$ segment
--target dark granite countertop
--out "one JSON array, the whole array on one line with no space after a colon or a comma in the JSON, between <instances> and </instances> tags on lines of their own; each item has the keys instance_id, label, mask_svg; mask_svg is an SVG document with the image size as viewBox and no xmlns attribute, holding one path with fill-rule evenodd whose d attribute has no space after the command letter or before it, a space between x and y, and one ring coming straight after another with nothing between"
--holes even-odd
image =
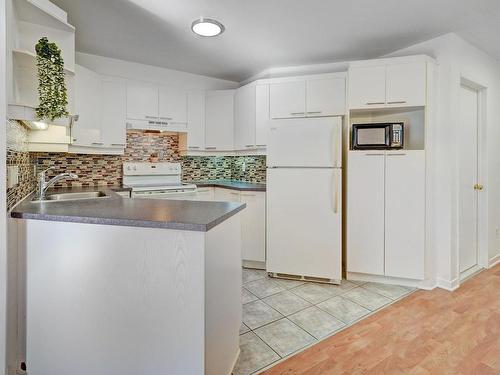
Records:
<instances>
[{"instance_id":1,"label":"dark granite countertop","mask_svg":"<svg viewBox=\"0 0 500 375\"><path fill-rule=\"evenodd\" d=\"M104 187L90 188L55 189L49 191L47 195L64 192L101 191L106 193L109 197L83 200L66 201L32 202L34 194L29 196L12 209L11 214L12 218L96 224L170 229L196 231L208 231L245 208L245 204L230 202L195 201L183 200L139 199L123 198L114 192L112 188Z\"/></svg>"},{"instance_id":2,"label":"dark granite countertop","mask_svg":"<svg viewBox=\"0 0 500 375\"><path fill-rule=\"evenodd\" d=\"M266 191L266 183L255 183L245 182L233 180L205 180L203 181L187 181L188 183L192 183L200 187L218 187L225 188L233 190L246 191Z\"/></svg>"}]
</instances>

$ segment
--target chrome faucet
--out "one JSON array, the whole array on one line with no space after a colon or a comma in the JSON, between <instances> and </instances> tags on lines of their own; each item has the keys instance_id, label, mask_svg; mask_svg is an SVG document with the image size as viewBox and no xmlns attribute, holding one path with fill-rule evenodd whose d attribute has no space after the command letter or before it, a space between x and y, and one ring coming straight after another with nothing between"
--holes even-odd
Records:
<instances>
[{"instance_id":1,"label":"chrome faucet","mask_svg":"<svg viewBox=\"0 0 500 375\"><path fill-rule=\"evenodd\" d=\"M44 200L46 191L48 188L60 180L68 178L73 179L79 179L78 175L71 173L63 173L56 176L48 181L46 181L46 173L50 170L56 169L55 167L51 167L39 173L38 185L38 191L37 200Z\"/></svg>"}]
</instances>

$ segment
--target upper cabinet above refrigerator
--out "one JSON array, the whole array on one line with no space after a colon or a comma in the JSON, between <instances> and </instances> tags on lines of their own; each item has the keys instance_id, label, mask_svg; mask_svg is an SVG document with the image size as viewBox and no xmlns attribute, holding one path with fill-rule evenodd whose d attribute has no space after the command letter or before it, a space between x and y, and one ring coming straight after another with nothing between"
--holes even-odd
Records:
<instances>
[{"instance_id":1,"label":"upper cabinet above refrigerator","mask_svg":"<svg viewBox=\"0 0 500 375\"><path fill-rule=\"evenodd\" d=\"M311 76L303 78L289 79L279 82L274 82L270 83L270 119L277 119L315 117L337 116L345 114L346 110L345 89L345 75L330 74L330 75Z\"/></svg>"}]
</instances>

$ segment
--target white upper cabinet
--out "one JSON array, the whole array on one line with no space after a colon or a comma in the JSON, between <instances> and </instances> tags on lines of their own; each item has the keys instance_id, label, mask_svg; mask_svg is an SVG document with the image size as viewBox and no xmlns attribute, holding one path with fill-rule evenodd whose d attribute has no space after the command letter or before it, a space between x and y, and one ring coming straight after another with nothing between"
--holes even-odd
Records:
<instances>
[{"instance_id":1,"label":"white upper cabinet","mask_svg":"<svg viewBox=\"0 0 500 375\"><path fill-rule=\"evenodd\" d=\"M426 102L426 64L421 62L411 63L392 64L387 66L386 77L386 97L387 105L391 107L396 106L424 106Z\"/></svg>"},{"instance_id":2,"label":"white upper cabinet","mask_svg":"<svg viewBox=\"0 0 500 375\"><path fill-rule=\"evenodd\" d=\"M234 127L234 98L235 90L215 90L206 92L205 103L205 149L215 151L229 151L234 149L233 129Z\"/></svg>"},{"instance_id":3,"label":"white upper cabinet","mask_svg":"<svg viewBox=\"0 0 500 375\"><path fill-rule=\"evenodd\" d=\"M306 94L306 83L303 79L299 81L276 83L270 84L270 117L273 119L279 119L301 117L305 117L306 106L306 102L305 98Z\"/></svg>"},{"instance_id":4,"label":"white upper cabinet","mask_svg":"<svg viewBox=\"0 0 500 375\"><path fill-rule=\"evenodd\" d=\"M256 86L252 84L237 88L234 99L235 116L234 131L234 146L236 150L242 150L254 148L256 142L255 138L256 134Z\"/></svg>"},{"instance_id":5,"label":"white upper cabinet","mask_svg":"<svg viewBox=\"0 0 500 375\"><path fill-rule=\"evenodd\" d=\"M75 110L79 117L72 129L73 144L79 146L90 147L95 146L99 146L101 142L100 128L101 124L101 79L98 74L82 66L76 65L75 100Z\"/></svg>"},{"instance_id":6,"label":"white upper cabinet","mask_svg":"<svg viewBox=\"0 0 500 375\"><path fill-rule=\"evenodd\" d=\"M187 123L187 93L184 91L179 89L167 87L160 87L159 92L159 117L161 121L165 121L177 123Z\"/></svg>"},{"instance_id":7,"label":"white upper cabinet","mask_svg":"<svg viewBox=\"0 0 500 375\"><path fill-rule=\"evenodd\" d=\"M101 86L101 96L102 94L101 104L102 108L101 113L101 142L107 147L126 148L126 84L124 81L117 79L111 79L103 78Z\"/></svg>"},{"instance_id":8,"label":"white upper cabinet","mask_svg":"<svg viewBox=\"0 0 500 375\"><path fill-rule=\"evenodd\" d=\"M345 82L345 78L320 78L316 79L308 79L306 85L306 113L307 117L341 115L345 113L346 107L345 90L346 92Z\"/></svg>"},{"instance_id":9,"label":"white upper cabinet","mask_svg":"<svg viewBox=\"0 0 500 375\"><path fill-rule=\"evenodd\" d=\"M127 118L137 120L154 120L158 119L159 115L158 107L159 103L158 96L158 87L145 83L140 83L130 82L127 86Z\"/></svg>"},{"instance_id":10,"label":"white upper cabinet","mask_svg":"<svg viewBox=\"0 0 500 375\"><path fill-rule=\"evenodd\" d=\"M187 119L188 123L187 128L187 141L186 150L199 151L205 149L205 92L202 90L197 90L195 91L190 91L187 96L188 104L188 108Z\"/></svg>"},{"instance_id":11,"label":"white upper cabinet","mask_svg":"<svg viewBox=\"0 0 500 375\"><path fill-rule=\"evenodd\" d=\"M385 106L386 69L385 64L381 66L357 67L351 67L349 70L349 105L351 109L369 108L376 107Z\"/></svg>"},{"instance_id":12,"label":"white upper cabinet","mask_svg":"<svg viewBox=\"0 0 500 375\"><path fill-rule=\"evenodd\" d=\"M349 109L355 109L403 107L426 106L426 91L427 83L426 62L422 61L412 62L393 63L377 65L360 66L356 65L349 68Z\"/></svg>"},{"instance_id":13,"label":"white upper cabinet","mask_svg":"<svg viewBox=\"0 0 500 375\"><path fill-rule=\"evenodd\" d=\"M258 84L256 87L256 103L255 108L256 112L255 127L255 137L256 147L266 147L267 143L268 126L270 117L270 89L268 84Z\"/></svg>"}]
</instances>

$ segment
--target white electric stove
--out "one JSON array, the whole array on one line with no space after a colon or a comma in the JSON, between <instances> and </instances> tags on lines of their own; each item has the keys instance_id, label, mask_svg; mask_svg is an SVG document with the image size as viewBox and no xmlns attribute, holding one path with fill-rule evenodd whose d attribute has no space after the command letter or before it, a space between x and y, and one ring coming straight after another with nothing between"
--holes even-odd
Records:
<instances>
[{"instance_id":1,"label":"white electric stove","mask_svg":"<svg viewBox=\"0 0 500 375\"><path fill-rule=\"evenodd\" d=\"M182 171L180 163L175 163L161 162L157 163L143 162L125 162L123 165L123 184L128 187L132 188L131 198L169 199L195 199L197 191L196 185L182 183L181 178Z\"/></svg>"}]
</instances>

